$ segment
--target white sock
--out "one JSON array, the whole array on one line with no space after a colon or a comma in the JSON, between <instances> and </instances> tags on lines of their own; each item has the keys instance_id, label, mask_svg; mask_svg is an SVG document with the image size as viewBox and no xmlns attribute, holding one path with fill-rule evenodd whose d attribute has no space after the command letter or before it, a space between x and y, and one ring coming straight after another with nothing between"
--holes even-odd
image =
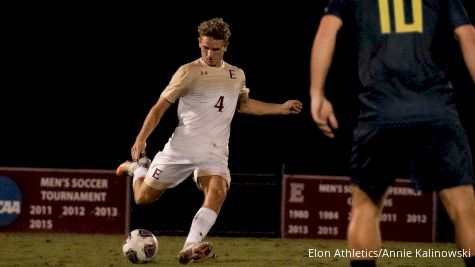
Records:
<instances>
[{"instance_id":1,"label":"white sock","mask_svg":"<svg viewBox=\"0 0 475 267\"><path fill-rule=\"evenodd\" d=\"M136 183L138 180L139 179L145 177L148 169L144 167L140 166L139 166L134 170L134 174L132 182L132 187L134 188Z\"/></svg>"},{"instance_id":2,"label":"white sock","mask_svg":"<svg viewBox=\"0 0 475 267\"><path fill-rule=\"evenodd\" d=\"M216 212L208 208L201 207L196 214L192 222L189 233L186 239L184 247L191 244L199 243L208 233L211 228L214 224L218 215Z\"/></svg>"}]
</instances>

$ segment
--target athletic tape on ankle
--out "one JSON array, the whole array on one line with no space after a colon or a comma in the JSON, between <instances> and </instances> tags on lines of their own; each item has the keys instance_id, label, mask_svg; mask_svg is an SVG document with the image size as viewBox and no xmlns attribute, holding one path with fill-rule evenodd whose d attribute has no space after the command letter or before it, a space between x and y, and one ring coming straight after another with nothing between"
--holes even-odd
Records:
<instances>
[{"instance_id":1,"label":"athletic tape on ankle","mask_svg":"<svg viewBox=\"0 0 475 267\"><path fill-rule=\"evenodd\" d=\"M139 178L145 177L147 172L147 168L139 166L134 171L134 175L132 183L133 188L134 187L136 182Z\"/></svg>"}]
</instances>

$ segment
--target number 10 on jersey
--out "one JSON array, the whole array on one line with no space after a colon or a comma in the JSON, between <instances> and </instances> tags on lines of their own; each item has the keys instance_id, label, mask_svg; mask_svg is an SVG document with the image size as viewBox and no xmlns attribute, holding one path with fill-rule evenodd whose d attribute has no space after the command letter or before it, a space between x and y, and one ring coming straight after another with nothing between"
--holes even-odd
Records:
<instances>
[{"instance_id":1,"label":"number 10 on jersey","mask_svg":"<svg viewBox=\"0 0 475 267\"><path fill-rule=\"evenodd\" d=\"M422 0L414 0L410 1L398 0L378 0L381 28L381 32L384 34L391 34L390 18L391 14L390 13L389 1L391 1L393 5L393 14L395 25L394 24L395 33L423 32L423 23ZM405 2L411 2L412 18L412 22L408 23L406 19L405 13L405 9L410 7L404 5Z\"/></svg>"}]
</instances>

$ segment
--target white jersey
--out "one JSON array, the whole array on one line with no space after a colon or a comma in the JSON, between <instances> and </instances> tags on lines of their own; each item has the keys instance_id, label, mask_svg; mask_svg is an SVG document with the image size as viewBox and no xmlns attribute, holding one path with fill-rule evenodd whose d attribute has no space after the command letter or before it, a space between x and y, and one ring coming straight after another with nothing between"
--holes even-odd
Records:
<instances>
[{"instance_id":1,"label":"white jersey","mask_svg":"<svg viewBox=\"0 0 475 267\"><path fill-rule=\"evenodd\" d=\"M209 67L200 59L199 59L181 66L173 76L169 84L162 93L162 97L173 103L179 99L177 111L179 123L164 149L163 153L173 159L174 163L190 163L211 156L228 160L228 146L231 122L235 113L238 101L247 100L249 91L245 84L245 75L242 69L223 62L220 67Z\"/></svg>"}]
</instances>

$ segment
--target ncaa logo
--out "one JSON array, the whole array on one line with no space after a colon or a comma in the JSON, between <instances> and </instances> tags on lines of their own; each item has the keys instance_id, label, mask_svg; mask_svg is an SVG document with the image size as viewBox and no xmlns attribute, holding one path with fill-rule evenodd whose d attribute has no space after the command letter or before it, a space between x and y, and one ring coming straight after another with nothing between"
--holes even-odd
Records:
<instances>
[{"instance_id":1,"label":"ncaa logo","mask_svg":"<svg viewBox=\"0 0 475 267\"><path fill-rule=\"evenodd\" d=\"M5 176L0 176L0 227L8 225L16 220L21 211L21 201L22 197L21 192L17 184L11 179Z\"/></svg>"}]
</instances>

